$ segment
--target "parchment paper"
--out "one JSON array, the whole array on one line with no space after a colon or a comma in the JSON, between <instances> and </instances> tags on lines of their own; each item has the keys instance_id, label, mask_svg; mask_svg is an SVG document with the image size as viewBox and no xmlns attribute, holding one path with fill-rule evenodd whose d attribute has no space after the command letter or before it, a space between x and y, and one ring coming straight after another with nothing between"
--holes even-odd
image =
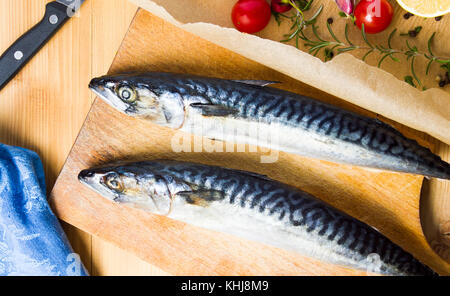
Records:
<instances>
[{"instance_id":1,"label":"parchment paper","mask_svg":"<svg viewBox=\"0 0 450 296\"><path fill-rule=\"evenodd\" d=\"M230 19L230 11L236 0L212 0L208 1L194 0L130 0L148 11L185 30L308 84L369 110L408 126L427 133L450 145L450 92L437 88L434 79L438 73L443 73L436 64L432 69L432 74L427 77L424 73L426 63L425 59L417 59L416 70L424 83L429 89L425 91L418 90L401 80L406 75L410 75L410 65L401 57L402 63L396 63L388 59L381 69L376 67L378 57L374 56L366 62L359 60L364 51L341 54L327 63L291 45L278 42L284 33L288 33L290 24L287 20L279 27L273 19L271 24L257 36L241 33L234 29ZM450 46L447 41L450 36L446 19L440 22L415 17L409 22L402 19L404 11L394 3L396 13L392 27L396 27L402 32L420 25L424 27L418 37L409 41L422 49L432 32L437 31L437 37L443 42L435 42L435 54L446 56L450 55ZM344 20L337 16L338 11L332 0L315 0L313 9L323 3L325 8L318 22L320 35L329 39L325 24L326 19L331 15L334 20L333 27L337 36L343 36ZM357 44L362 44L359 30L351 25L350 31L351 41ZM372 43L386 42L388 32L370 36ZM394 48L401 48L405 41L399 37L394 39Z\"/></svg>"}]
</instances>

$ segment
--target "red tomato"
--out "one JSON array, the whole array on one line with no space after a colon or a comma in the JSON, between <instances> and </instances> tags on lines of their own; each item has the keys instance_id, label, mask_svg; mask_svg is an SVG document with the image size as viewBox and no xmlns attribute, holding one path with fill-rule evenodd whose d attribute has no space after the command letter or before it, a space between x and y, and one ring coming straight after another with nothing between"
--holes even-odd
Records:
<instances>
[{"instance_id":1,"label":"red tomato","mask_svg":"<svg viewBox=\"0 0 450 296\"><path fill-rule=\"evenodd\" d=\"M272 0L271 3L271 8L273 12L282 13L286 12L292 9L292 6L289 4L281 3L281 0Z\"/></svg>"},{"instance_id":2,"label":"red tomato","mask_svg":"<svg viewBox=\"0 0 450 296\"><path fill-rule=\"evenodd\" d=\"M232 20L235 26L239 31L249 33L254 33L258 32L262 30L266 27L270 20L271 16L271 9L269 4L264 0L239 0L233 8L232 13Z\"/></svg>"},{"instance_id":3,"label":"red tomato","mask_svg":"<svg viewBox=\"0 0 450 296\"><path fill-rule=\"evenodd\" d=\"M385 30L389 26L392 21L394 11L392 5L386 0L361 0L356 7L354 13L356 20L356 25L361 29L364 23L365 31L366 33L373 34L378 33Z\"/></svg>"}]
</instances>

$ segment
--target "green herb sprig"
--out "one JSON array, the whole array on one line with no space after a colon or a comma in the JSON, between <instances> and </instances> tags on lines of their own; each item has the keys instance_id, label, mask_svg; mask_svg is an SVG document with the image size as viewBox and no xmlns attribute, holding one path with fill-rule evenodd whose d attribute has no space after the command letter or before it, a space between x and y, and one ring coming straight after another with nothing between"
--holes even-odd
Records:
<instances>
[{"instance_id":1,"label":"green herb sprig","mask_svg":"<svg viewBox=\"0 0 450 296\"><path fill-rule=\"evenodd\" d=\"M332 40L326 40L318 35L318 28L313 22L312 27L312 31L316 39L314 40L306 36L303 31L300 34L299 38L305 42L305 46L309 49L309 53L315 56L323 49L325 53L325 61L329 60L335 55L334 50L338 54L355 50L365 50L367 51L361 60L365 61L368 56L373 53L377 53L381 56L378 61L378 67L381 67L382 63L388 58L396 62L400 62L399 55L406 55L406 60L410 62L410 67L412 75L405 77L405 81L414 86L414 79L419 86L425 89L415 70L415 62L418 57L425 57L428 61L425 75L428 75L431 67L433 63L440 63L444 69L450 69L450 58L440 57L434 55L432 49L432 44L435 36L434 32L428 41L428 52L420 52L416 46L412 45L406 40L407 50L394 49L392 46L392 41L398 29L394 29L389 36L387 42L387 47L381 44L375 45L369 42L363 23L362 28L362 35L365 45L357 45L351 42L348 33L348 23L345 27L345 42L341 41L332 30L331 25L327 22L327 27Z\"/></svg>"},{"instance_id":2,"label":"green herb sprig","mask_svg":"<svg viewBox=\"0 0 450 296\"><path fill-rule=\"evenodd\" d=\"M427 52L420 52L417 47L406 40L406 49L394 49L392 46L392 41L397 32L397 28L393 30L388 38L386 46L379 44L375 45L368 41L364 25L362 25L362 37L365 43L364 45L357 45L350 41L348 31L349 27L346 23L345 30L345 38L344 42L339 39L333 31L331 26L332 22L325 23L332 40L327 40L321 37L318 33L317 20L323 10L323 5L320 6L311 18L305 19L304 12L310 10L314 0L282 0L282 3L288 4L293 7L295 12L291 15L287 15L280 13L274 13L275 18L280 25L282 18L290 20L292 24L289 34L284 35L285 39L280 41L283 42L295 41L295 46L299 49L299 42L303 40L305 46L310 54L317 56L323 50L326 62L330 60L337 54L358 50L365 50L366 52L362 58L364 62L370 54L375 53L379 54L378 67L381 67L384 61L388 58L396 62L400 62L399 56L405 56L410 65L411 75L406 76L403 80L416 88L415 81L424 90L426 89L423 85L416 72L415 65L416 59L420 57L427 59L428 63L424 74L428 75L431 67L434 63L439 63L444 70L448 73L450 72L450 58L434 56L432 49L432 44L436 33L432 34L428 41ZM405 36L416 37L423 28L419 26L406 33L401 33L400 36ZM309 38L305 35L304 29L310 25L315 39ZM350 18L354 23L354 16L340 13L340 16ZM450 83L449 79L446 83Z\"/></svg>"},{"instance_id":3,"label":"green herb sprig","mask_svg":"<svg viewBox=\"0 0 450 296\"><path fill-rule=\"evenodd\" d=\"M298 49L299 47L299 40L302 33L305 28L310 25L315 23L318 17L321 13L323 9L323 5L320 6L311 18L305 20L304 12L310 10L314 0L285 0L281 2L291 5L294 9L294 14L290 15L279 13L274 13L275 18L280 25L281 19L285 18L291 21L292 25L290 28L290 33L283 36L286 38L280 41L282 42L288 42L295 39L295 44Z\"/></svg>"}]
</instances>

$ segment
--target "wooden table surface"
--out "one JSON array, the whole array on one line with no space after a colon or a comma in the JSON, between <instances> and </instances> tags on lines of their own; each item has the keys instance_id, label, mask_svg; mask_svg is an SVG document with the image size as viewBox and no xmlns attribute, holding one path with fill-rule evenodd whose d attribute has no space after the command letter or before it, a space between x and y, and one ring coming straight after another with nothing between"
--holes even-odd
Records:
<instances>
[{"instance_id":1,"label":"wooden table surface","mask_svg":"<svg viewBox=\"0 0 450 296\"><path fill-rule=\"evenodd\" d=\"M106 73L125 34L135 14L137 7L125 0L86 0L78 16L71 20L38 54L7 87L0 92L0 142L11 145L21 146L38 152L43 161L47 177L48 191L50 191L88 112L94 97L87 88L90 78ZM110 244L68 225L63 225L74 248L81 256L91 275L165 275L165 272ZM44 11L44 7L48 0L0 0L0 52L2 52L23 33L40 20ZM436 192L434 199L424 199L421 211L432 212L423 223L428 237L432 239L438 236L438 225L450 219L450 182L439 183L432 181L428 189ZM437 142L437 152L446 159L450 159L450 147Z\"/></svg>"},{"instance_id":2,"label":"wooden table surface","mask_svg":"<svg viewBox=\"0 0 450 296\"><path fill-rule=\"evenodd\" d=\"M58 174L61 169L94 99L87 86L91 78L107 72L123 38L137 10L136 6L125 0L87 0L83 5L79 16L70 20L5 89L0 92L0 142L11 145L16 145L35 150L42 158L47 176L48 192L52 188ZM85 265L92 275L164 275L164 272L118 248L66 224L64 227L76 252L80 254ZM0 0L0 52L4 51L13 42L42 18L47 0Z\"/></svg>"}]
</instances>

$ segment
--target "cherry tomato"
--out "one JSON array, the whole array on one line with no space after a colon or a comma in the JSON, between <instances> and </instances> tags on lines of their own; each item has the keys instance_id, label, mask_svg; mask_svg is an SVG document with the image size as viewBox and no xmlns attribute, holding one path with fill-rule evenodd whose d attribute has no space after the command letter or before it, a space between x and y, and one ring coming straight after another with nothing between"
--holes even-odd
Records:
<instances>
[{"instance_id":1,"label":"cherry tomato","mask_svg":"<svg viewBox=\"0 0 450 296\"><path fill-rule=\"evenodd\" d=\"M271 8L273 12L280 13L284 13L292 9L292 7L290 4L282 3L281 0L272 0L271 3Z\"/></svg>"},{"instance_id":2,"label":"cherry tomato","mask_svg":"<svg viewBox=\"0 0 450 296\"><path fill-rule=\"evenodd\" d=\"M385 30L389 26L392 21L394 11L392 5L386 0L361 0L356 7L354 13L356 20L356 25L361 29L364 23L365 31L366 33L373 34L378 33Z\"/></svg>"},{"instance_id":3,"label":"cherry tomato","mask_svg":"<svg viewBox=\"0 0 450 296\"><path fill-rule=\"evenodd\" d=\"M269 4L264 0L239 0L233 8L232 13L232 20L235 26L239 31L249 33L254 33L258 32L262 30L266 27L269 22L271 18L271 9Z\"/></svg>"}]
</instances>

